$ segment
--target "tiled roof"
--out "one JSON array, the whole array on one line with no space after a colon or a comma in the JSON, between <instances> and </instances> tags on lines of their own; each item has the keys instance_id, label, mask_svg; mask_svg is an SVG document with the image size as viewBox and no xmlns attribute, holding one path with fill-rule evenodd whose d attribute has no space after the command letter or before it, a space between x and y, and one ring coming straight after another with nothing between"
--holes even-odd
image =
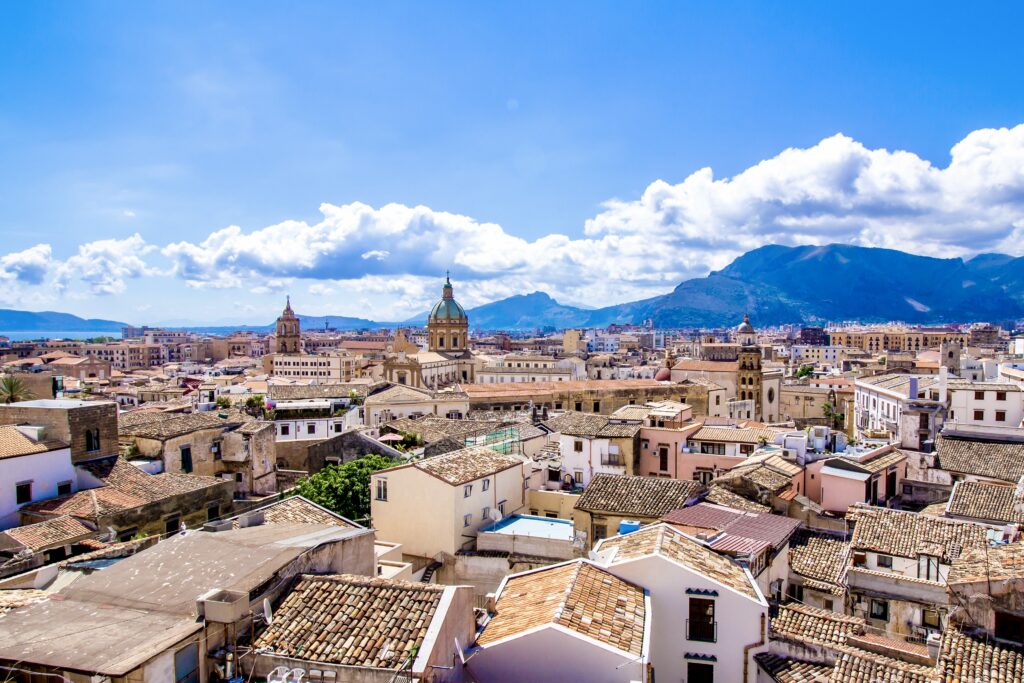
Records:
<instances>
[{"instance_id":1,"label":"tiled roof","mask_svg":"<svg viewBox=\"0 0 1024 683\"><path fill-rule=\"evenodd\" d=\"M660 555L686 567L697 573L756 601L761 601L748 574L740 565L708 548L668 524L660 523L647 526L631 533L602 540L595 550L603 556L610 551L616 550L609 563L614 564L652 555Z\"/></svg>"},{"instance_id":2,"label":"tiled roof","mask_svg":"<svg viewBox=\"0 0 1024 683\"><path fill-rule=\"evenodd\" d=\"M671 510L683 507L703 489L698 482L637 476L618 475L601 473L594 476L574 507L583 510L616 513L643 518L656 519Z\"/></svg>"},{"instance_id":3,"label":"tiled roof","mask_svg":"<svg viewBox=\"0 0 1024 683\"><path fill-rule=\"evenodd\" d=\"M1018 682L1024 680L1024 651L1013 649L973 638L955 629L949 629L944 635L937 665L939 675L937 680L941 683L1001 683Z\"/></svg>"},{"instance_id":4,"label":"tiled roof","mask_svg":"<svg viewBox=\"0 0 1024 683\"><path fill-rule=\"evenodd\" d=\"M1024 524L1024 507L1020 507L1024 500L1015 495L1016 486L974 481L963 481L956 484L948 502L947 515L958 516L1002 523L1017 523Z\"/></svg>"},{"instance_id":5,"label":"tiled roof","mask_svg":"<svg viewBox=\"0 0 1024 683\"><path fill-rule=\"evenodd\" d=\"M953 379L948 381L948 388L951 390L975 390L982 391L987 390L991 391L1014 392L1018 392L1022 391L1021 387L1015 384L1008 382L1004 383L994 382L976 382L969 380Z\"/></svg>"},{"instance_id":6,"label":"tiled roof","mask_svg":"<svg viewBox=\"0 0 1024 683\"><path fill-rule=\"evenodd\" d=\"M869 459L861 460L851 457L840 456L827 459L825 465L832 467L867 473L873 473L885 471L888 467L905 461L907 456L901 450L893 450L876 455Z\"/></svg>"},{"instance_id":7,"label":"tiled roof","mask_svg":"<svg viewBox=\"0 0 1024 683\"><path fill-rule=\"evenodd\" d=\"M468 436L474 436L491 432L506 426L508 422L503 420L451 419L434 416L428 416L417 419L407 418L401 418L388 422L385 426L397 432L420 435L427 444L453 437L462 439Z\"/></svg>"},{"instance_id":8,"label":"tiled roof","mask_svg":"<svg viewBox=\"0 0 1024 683\"><path fill-rule=\"evenodd\" d=\"M969 583L979 581L999 581L1020 579L1024 578L1024 541L1010 544L996 545L985 548L978 548L965 552L953 562L947 580L948 584Z\"/></svg>"},{"instance_id":9,"label":"tiled roof","mask_svg":"<svg viewBox=\"0 0 1024 683\"><path fill-rule=\"evenodd\" d=\"M501 454L485 446L473 446L416 461L412 465L454 486L470 482L521 465L524 460L513 455ZM387 473L385 469L378 474Z\"/></svg>"},{"instance_id":10,"label":"tiled roof","mask_svg":"<svg viewBox=\"0 0 1024 683\"><path fill-rule=\"evenodd\" d=\"M772 508L749 500L718 484L712 484L704 501L728 507L739 510L754 512L770 512Z\"/></svg>"},{"instance_id":11,"label":"tiled roof","mask_svg":"<svg viewBox=\"0 0 1024 683\"><path fill-rule=\"evenodd\" d=\"M912 664L866 651L855 649L846 649L839 654L832 672L830 683L933 683L935 679L933 667Z\"/></svg>"},{"instance_id":12,"label":"tiled roof","mask_svg":"<svg viewBox=\"0 0 1024 683\"><path fill-rule=\"evenodd\" d=\"M594 438L608 423L610 419L606 416L572 411L568 411L546 421L544 425L553 431L566 435Z\"/></svg>"},{"instance_id":13,"label":"tiled roof","mask_svg":"<svg viewBox=\"0 0 1024 683\"><path fill-rule=\"evenodd\" d=\"M48 515L69 515L80 518L94 520L99 517L198 490L223 485L224 481L218 478L174 473L147 474L118 456L86 462L78 465L106 484L97 488L82 490L70 495L26 505L21 510Z\"/></svg>"},{"instance_id":14,"label":"tiled roof","mask_svg":"<svg viewBox=\"0 0 1024 683\"><path fill-rule=\"evenodd\" d=\"M299 523L314 524L327 524L347 528L361 528L361 526L316 504L301 496L295 495L250 511L263 513L265 524L295 524ZM236 517L233 526L238 527L239 523Z\"/></svg>"},{"instance_id":15,"label":"tiled roof","mask_svg":"<svg viewBox=\"0 0 1024 683\"><path fill-rule=\"evenodd\" d=\"M808 533L798 533L791 541L789 553L790 570L799 575L821 583L833 594L842 595L844 591L842 578L850 548L850 543L833 537Z\"/></svg>"},{"instance_id":16,"label":"tiled roof","mask_svg":"<svg viewBox=\"0 0 1024 683\"><path fill-rule=\"evenodd\" d=\"M976 524L921 515L916 513L869 506L864 504L851 505L846 519L856 522L850 544L853 550L865 550L914 559L921 553L938 555L943 563L948 563L966 550L983 546L987 543L985 528Z\"/></svg>"},{"instance_id":17,"label":"tiled roof","mask_svg":"<svg viewBox=\"0 0 1024 683\"><path fill-rule=\"evenodd\" d=\"M2 533L34 552L42 551L59 546L68 545L85 537L91 536L95 531L79 521L68 516L62 516L36 523L9 529Z\"/></svg>"},{"instance_id":18,"label":"tiled roof","mask_svg":"<svg viewBox=\"0 0 1024 683\"><path fill-rule=\"evenodd\" d=\"M265 648L275 654L316 662L397 670L418 650L426 636L445 590L444 586L349 575L302 575L275 611L273 622L256 640L254 647Z\"/></svg>"},{"instance_id":19,"label":"tiled roof","mask_svg":"<svg viewBox=\"0 0 1024 683\"><path fill-rule=\"evenodd\" d=\"M633 438L641 429L641 424L636 424L614 423L609 422L598 432L597 436L604 438Z\"/></svg>"},{"instance_id":20,"label":"tiled roof","mask_svg":"<svg viewBox=\"0 0 1024 683\"><path fill-rule=\"evenodd\" d=\"M829 646L844 645L850 635L864 633L865 619L846 615L797 603L789 603L779 607L777 616L771 620L772 631L779 636L794 640Z\"/></svg>"},{"instance_id":21,"label":"tiled roof","mask_svg":"<svg viewBox=\"0 0 1024 683\"><path fill-rule=\"evenodd\" d=\"M725 532L726 536L750 539L763 542L775 549L780 548L801 524L799 520L775 514L739 511L703 502L688 508L673 510L662 517L661 521L679 525L706 528Z\"/></svg>"},{"instance_id":22,"label":"tiled roof","mask_svg":"<svg viewBox=\"0 0 1024 683\"><path fill-rule=\"evenodd\" d=\"M590 638L636 656L642 653L646 616L643 588L627 582L583 559L513 576L507 580L498 597L495 612L476 642L483 647L546 624L557 624Z\"/></svg>"},{"instance_id":23,"label":"tiled roof","mask_svg":"<svg viewBox=\"0 0 1024 683\"><path fill-rule=\"evenodd\" d=\"M721 475L717 480L724 481L739 479L744 479L771 492L776 493L790 487L792 483L791 476L780 472L766 463L757 463L749 465L738 465Z\"/></svg>"},{"instance_id":24,"label":"tiled roof","mask_svg":"<svg viewBox=\"0 0 1024 683\"><path fill-rule=\"evenodd\" d=\"M682 359L673 366L672 370L694 372L736 372L739 368L739 361L712 361L689 359Z\"/></svg>"},{"instance_id":25,"label":"tiled roof","mask_svg":"<svg viewBox=\"0 0 1024 683\"><path fill-rule=\"evenodd\" d=\"M942 469L951 472L969 474L999 479L1016 484L1024 474L1024 442L999 442L941 435L936 439L937 465Z\"/></svg>"},{"instance_id":26,"label":"tiled roof","mask_svg":"<svg viewBox=\"0 0 1024 683\"><path fill-rule=\"evenodd\" d=\"M630 421L641 421L647 417L655 408L647 405L625 405L613 412L612 417L617 420Z\"/></svg>"},{"instance_id":27,"label":"tiled roof","mask_svg":"<svg viewBox=\"0 0 1024 683\"><path fill-rule=\"evenodd\" d=\"M166 440L198 431L222 427L242 425L254 419L238 411L211 411L192 413L149 413L160 417L160 419L151 418L138 424L119 423L119 435L161 440Z\"/></svg>"},{"instance_id":28,"label":"tiled roof","mask_svg":"<svg viewBox=\"0 0 1024 683\"><path fill-rule=\"evenodd\" d=\"M762 670L778 683L827 683L831 674L833 667L789 658L767 652L755 654L755 659Z\"/></svg>"},{"instance_id":29,"label":"tiled roof","mask_svg":"<svg viewBox=\"0 0 1024 683\"><path fill-rule=\"evenodd\" d=\"M879 375L857 379L856 384L880 388L909 398L909 385L911 376L917 378L919 393L937 384L939 380L936 375L914 375L894 373Z\"/></svg>"},{"instance_id":30,"label":"tiled roof","mask_svg":"<svg viewBox=\"0 0 1024 683\"><path fill-rule=\"evenodd\" d=\"M737 428L704 426L689 437L690 440L699 441L708 441L732 443L756 444L763 440L768 443L772 443L776 435L783 431L768 427L750 428Z\"/></svg>"},{"instance_id":31,"label":"tiled roof","mask_svg":"<svg viewBox=\"0 0 1024 683\"><path fill-rule=\"evenodd\" d=\"M267 390L271 398L275 400L297 400L323 398L345 398L350 396L353 390L360 397L365 397L369 391L381 385L372 385L365 383L341 383L329 384L277 385L270 385Z\"/></svg>"},{"instance_id":32,"label":"tiled roof","mask_svg":"<svg viewBox=\"0 0 1024 683\"><path fill-rule=\"evenodd\" d=\"M48 595L45 591L33 589L12 589L10 590L0 590L0 615L15 609L34 603L46 600Z\"/></svg>"},{"instance_id":33,"label":"tiled roof","mask_svg":"<svg viewBox=\"0 0 1024 683\"><path fill-rule=\"evenodd\" d=\"M52 449L43 443L34 440L24 434L12 425L0 426L0 459L45 452Z\"/></svg>"}]
</instances>

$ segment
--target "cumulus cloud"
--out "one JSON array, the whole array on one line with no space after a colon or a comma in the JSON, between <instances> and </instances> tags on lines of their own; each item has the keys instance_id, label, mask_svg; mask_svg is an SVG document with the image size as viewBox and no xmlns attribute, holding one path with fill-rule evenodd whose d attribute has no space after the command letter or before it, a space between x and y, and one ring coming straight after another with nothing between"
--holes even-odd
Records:
<instances>
[{"instance_id":1,"label":"cumulus cloud","mask_svg":"<svg viewBox=\"0 0 1024 683\"><path fill-rule=\"evenodd\" d=\"M1009 129L977 130L952 147L950 164L942 169L910 152L868 148L845 135L834 135L807 149L788 149L730 178L716 179L710 167L698 170L677 184L655 180L636 201L609 200L598 214L584 223L582 239L554 233L529 242L505 231L501 226L456 214L397 204L374 208L358 202L342 206L322 204L320 222L288 221L248 233L235 225L215 232L199 243L179 242L164 248L178 275L195 286L221 286L263 275L375 283L378 276L435 278L448 267L474 291L496 292L523 283L528 291L543 288L572 300L598 303L664 292L680 280L723 267L741 253L766 244L824 244L836 242L901 249L933 256L965 256L984 251L1020 253L1024 235L1024 125Z\"/></svg>"},{"instance_id":2,"label":"cumulus cloud","mask_svg":"<svg viewBox=\"0 0 1024 683\"><path fill-rule=\"evenodd\" d=\"M745 251L771 243L791 245L841 243L894 248L943 258L996 250L1018 255L1024 250L1024 127L976 130L952 147L948 165L935 165L911 152L869 148L840 133L805 149L790 148L729 178L716 178L711 168L698 169L678 183L656 180L635 200L610 200L574 234L553 234L526 240L493 223L426 207L394 203L375 208L359 202L343 205L321 204L319 221L287 221L252 231L229 225L198 240L183 240L166 245L160 252L172 263L171 273L194 288L244 288L255 293L277 291L298 279L316 297L336 292L346 304L389 301L389 311L415 313L437 296L441 275L450 268L463 304L473 305L517 293L544 290L569 303L609 304L667 292L680 281L720 268ZM154 272L143 260L153 248L138 237L89 243L65 262L54 262L46 244L0 258L0 279L32 284L55 272L59 283L81 280L96 295L122 292L127 280Z\"/></svg>"}]
</instances>

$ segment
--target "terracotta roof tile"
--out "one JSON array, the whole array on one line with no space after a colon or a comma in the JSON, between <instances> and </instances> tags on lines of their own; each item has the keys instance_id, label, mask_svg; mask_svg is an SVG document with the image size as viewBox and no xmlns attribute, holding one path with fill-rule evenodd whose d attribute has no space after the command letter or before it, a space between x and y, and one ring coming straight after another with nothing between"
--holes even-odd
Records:
<instances>
[{"instance_id":1,"label":"terracotta roof tile","mask_svg":"<svg viewBox=\"0 0 1024 683\"><path fill-rule=\"evenodd\" d=\"M9 529L2 533L11 538L27 548L35 552L46 550L54 547L67 545L94 534L94 530L86 526L76 519L68 516L63 516L36 523Z\"/></svg>"},{"instance_id":2,"label":"terracotta roof tile","mask_svg":"<svg viewBox=\"0 0 1024 683\"><path fill-rule=\"evenodd\" d=\"M936 439L937 459L938 466L947 471L994 478L1016 484L1024 474L1024 442L1003 442L941 435Z\"/></svg>"},{"instance_id":3,"label":"terracotta roof tile","mask_svg":"<svg viewBox=\"0 0 1024 683\"><path fill-rule=\"evenodd\" d=\"M522 466L523 460L513 455L501 454L485 446L474 446L415 461L411 464L398 466L403 467L413 466L440 479L453 486L464 484L518 466ZM374 474L386 474L388 470L383 470Z\"/></svg>"},{"instance_id":4,"label":"terracotta roof tile","mask_svg":"<svg viewBox=\"0 0 1024 683\"><path fill-rule=\"evenodd\" d=\"M947 580L949 585L982 581L1002 581L1024 579L1024 541L1010 544L997 545L969 550L953 561Z\"/></svg>"},{"instance_id":5,"label":"terracotta roof tile","mask_svg":"<svg viewBox=\"0 0 1024 683\"><path fill-rule=\"evenodd\" d=\"M0 459L15 457L44 452L51 450L45 443L34 440L24 434L12 425L0 426Z\"/></svg>"},{"instance_id":6,"label":"terracotta roof tile","mask_svg":"<svg viewBox=\"0 0 1024 683\"><path fill-rule=\"evenodd\" d=\"M856 522L850 543L853 550L865 550L914 559L921 553L938 555L943 563L949 563L964 551L972 548L983 547L987 544L985 528L977 524L922 515L912 512L900 511L861 504L854 504L849 509L847 520Z\"/></svg>"},{"instance_id":7,"label":"terracotta roof tile","mask_svg":"<svg viewBox=\"0 0 1024 683\"><path fill-rule=\"evenodd\" d=\"M850 649L840 653L832 672L831 683L933 683L935 679L935 669L931 667L906 663L899 660L861 650Z\"/></svg>"},{"instance_id":8,"label":"terracotta roof tile","mask_svg":"<svg viewBox=\"0 0 1024 683\"><path fill-rule=\"evenodd\" d=\"M660 555L737 592L756 601L761 601L758 592L748 574L740 565L717 553L668 524L661 523L647 526L631 533L602 540L594 550L612 564L628 561L652 555ZM609 554L614 550L614 555Z\"/></svg>"},{"instance_id":9,"label":"terracotta roof tile","mask_svg":"<svg viewBox=\"0 0 1024 683\"><path fill-rule=\"evenodd\" d=\"M272 653L306 660L350 666L397 669L421 646L438 608L445 586L350 575L302 575L275 611L273 623L256 639L255 648L268 648Z\"/></svg>"},{"instance_id":10,"label":"terracotta roof tile","mask_svg":"<svg viewBox=\"0 0 1024 683\"><path fill-rule=\"evenodd\" d=\"M637 656L641 655L646 621L646 611L643 588L627 582L584 560L576 561L513 576L507 580L498 598L495 613L477 640L478 645L485 646L545 624L557 624L583 635Z\"/></svg>"},{"instance_id":11,"label":"terracotta roof tile","mask_svg":"<svg viewBox=\"0 0 1024 683\"><path fill-rule=\"evenodd\" d=\"M862 618L840 614L832 611L816 608L798 603L789 603L779 607L777 616L771 620L772 631L775 635L794 640L829 646L837 646L846 644L847 639L850 635L864 633L865 622Z\"/></svg>"},{"instance_id":12,"label":"terracotta roof tile","mask_svg":"<svg viewBox=\"0 0 1024 683\"><path fill-rule=\"evenodd\" d=\"M816 589L827 588L827 592L842 596L845 591L842 577L846 566L851 543L833 537L807 533L798 533L791 542L789 554L790 568L792 572L805 578L805 585L809 585L808 579L819 583L811 587Z\"/></svg>"},{"instance_id":13,"label":"terracotta roof tile","mask_svg":"<svg viewBox=\"0 0 1024 683\"><path fill-rule=\"evenodd\" d=\"M616 475L602 473L594 476L576 503L575 508L587 511L610 512L650 519L656 519L673 509L685 507L686 503L701 492L702 486L698 482L637 476Z\"/></svg>"},{"instance_id":14,"label":"terracotta roof tile","mask_svg":"<svg viewBox=\"0 0 1024 683\"><path fill-rule=\"evenodd\" d=\"M1024 652L997 644L986 642L969 636L951 628L944 634L937 667L939 671L938 682L943 683L1004 683L1024 681Z\"/></svg>"},{"instance_id":15,"label":"terracotta roof tile","mask_svg":"<svg viewBox=\"0 0 1024 683\"><path fill-rule=\"evenodd\" d=\"M712 484L704 500L711 503L728 507L739 510L754 512L770 512L772 508L749 500L741 496L718 484Z\"/></svg>"},{"instance_id":16,"label":"terracotta roof tile","mask_svg":"<svg viewBox=\"0 0 1024 683\"><path fill-rule=\"evenodd\" d=\"M301 496L295 495L267 505L249 511L264 513L264 524L294 524L298 523L335 525L345 528L362 528L361 526L316 504ZM232 525L237 528L239 524L237 517Z\"/></svg>"},{"instance_id":17,"label":"terracotta roof tile","mask_svg":"<svg viewBox=\"0 0 1024 683\"><path fill-rule=\"evenodd\" d=\"M828 683L833 667L784 657L776 654L764 652L755 655L755 659L762 670L778 683Z\"/></svg>"},{"instance_id":18,"label":"terracotta roof tile","mask_svg":"<svg viewBox=\"0 0 1024 683\"><path fill-rule=\"evenodd\" d=\"M949 516L957 516L1001 523L1013 523L1024 524L1024 514L1023 499L1015 495L1016 487L1011 485L972 481L961 481L954 487L946 512Z\"/></svg>"}]
</instances>

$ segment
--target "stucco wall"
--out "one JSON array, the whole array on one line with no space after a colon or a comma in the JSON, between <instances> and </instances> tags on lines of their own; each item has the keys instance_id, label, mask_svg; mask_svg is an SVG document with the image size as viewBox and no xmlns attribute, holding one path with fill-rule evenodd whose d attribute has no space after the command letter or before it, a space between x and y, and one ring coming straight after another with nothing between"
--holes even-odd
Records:
<instances>
[{"instance_id":1,"label":"stucco wall","mask_svg":"<svg viewBox=\"0 0 1024 683\"><path fill-rule=\"evenodd\" d=\"M44 500L57 496L57 483L71 481L72 491L78 491L76 470L71 463L69 449L62 449L18 457L0 459L0 531L19 525L19 510L21 506L16 501L16 484L25 481L32 481L32 502Z\"/></svg>"}]
</instances>

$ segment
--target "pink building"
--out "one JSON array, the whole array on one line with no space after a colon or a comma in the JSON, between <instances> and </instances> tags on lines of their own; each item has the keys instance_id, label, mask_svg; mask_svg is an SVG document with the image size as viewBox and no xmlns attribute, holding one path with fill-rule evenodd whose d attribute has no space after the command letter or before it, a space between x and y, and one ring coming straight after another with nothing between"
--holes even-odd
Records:
<instances>
[{"instance_id":1,"label":"pink building","mask_svg":"<svg viewBox=\"0 0 1024 683\"><path fill-rule=\"evenodd\" d=\"M807 496L829 511L844 514L853 503L865 503L873 505L884 505L891 499L899 495L903 480L907 473L906 455L891 444L856 456L839 456L811 463L807 468Z\"/></svg>"}]
</instances>

